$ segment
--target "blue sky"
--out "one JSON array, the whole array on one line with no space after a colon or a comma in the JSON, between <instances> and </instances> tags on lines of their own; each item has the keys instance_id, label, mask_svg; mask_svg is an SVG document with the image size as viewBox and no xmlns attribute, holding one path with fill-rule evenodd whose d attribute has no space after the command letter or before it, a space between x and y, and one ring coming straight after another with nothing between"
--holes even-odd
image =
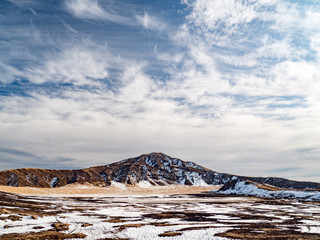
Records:
<instances>
[{"instance_id":1,"label":"blue sky","mask_svg":"<svg viewBox=\"0 0 320 240\"><path fill-rule=\"evenodd\" d=\"M250 176L278 176L301 180L320 181L320 79L320 1L268 0L157 0L153 1L113 0L62 0L56 1L24 0L2 0L0 7L0 169L30 167L68 169L79 168L106 164L144 153L159 151L184 160L192 161L217 171Z\"/></svg>"}]
</instances>

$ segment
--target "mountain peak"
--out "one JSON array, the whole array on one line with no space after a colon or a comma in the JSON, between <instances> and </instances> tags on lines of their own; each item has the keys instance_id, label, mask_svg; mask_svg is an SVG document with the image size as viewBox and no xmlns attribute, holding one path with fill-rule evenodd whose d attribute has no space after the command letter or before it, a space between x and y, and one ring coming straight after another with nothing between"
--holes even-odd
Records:
<instances>
[{"instance_id":1,"label":"mountain peak","mask_svg":"<svg viewBox=\"0 0 320 240\"><path fill-rule=\"evenodd\" d=\"M109 176L115 181L130 184L136 184L142 181L147 181L154 185L180 184L191 185L203 185L210 184L215 176L214 172L192 162L186 162L180 159L171 157L163 153L154 152L147 154L143 154L137 157L127 159L108 165L107 169L99 173L105 176Z\"/></svg>"}]
</instances>

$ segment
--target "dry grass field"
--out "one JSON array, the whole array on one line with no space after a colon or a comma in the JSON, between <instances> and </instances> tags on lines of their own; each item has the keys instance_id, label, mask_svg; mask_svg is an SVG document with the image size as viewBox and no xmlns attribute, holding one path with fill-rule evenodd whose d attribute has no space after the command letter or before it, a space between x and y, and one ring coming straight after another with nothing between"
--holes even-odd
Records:
<instances>
[{"instance_id":1,"label":"dry grass field","mask_svg":"<svg viewBox=\"0 0 320 240\"><path fill-rule=\"evenodd\" d=\"M219 188L219 186L211 186L201 187L195 186L175 185L154 187L147 186L143 186L127 185L114 183L109 187L99 187L89 184L70 184L66 186L57 188L44 188L24 187L20 187L0 186L0 191L11 193L31 195L42 195L46 196L51 195L77 195L81 196L86 195L97 195L101 194L112 195L123 195L127 196L136 195L146 195L169 194L183 194L202 193L200 192L215 190Z\"/></svg>"}]
</instances>

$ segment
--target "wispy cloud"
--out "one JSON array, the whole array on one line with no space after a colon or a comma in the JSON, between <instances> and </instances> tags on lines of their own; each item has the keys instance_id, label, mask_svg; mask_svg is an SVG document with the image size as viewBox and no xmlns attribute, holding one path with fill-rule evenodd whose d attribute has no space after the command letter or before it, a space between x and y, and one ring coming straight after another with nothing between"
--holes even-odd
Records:
<instances>
[{"instance_id":1,"label":"wispy cloud","mask_svg":"<svg viewBox=\"0 0 320 240\"><path fill-rule=\"evenodd\" d=\"M16 68L12 66L5 63L1 63L0 61L0 70L2 74L1 79L0 77L0 82L4 84L10 83L16 80L16 79L20 79L22 75L21 71L20 71Z\"/></svg>"},{"instance_id":2,"label":"wispy cloud","mask_svg":"<svg viewBox=\"0 0 320 240\"><path fill-rule=\"evenodd\" d=\"M151 16L150 16L145 10L144 15L136 15L137 20L139 24L140 24L146 29L159 31L163 30L167 27L165 22L162 21L155 17Z\"/></svg>"},{"instance_id":3,"label":"wispy cloud","mask_svg":"<svg viewBox=\"0 0 320 240\"><path fill-rule=\"evenodd\" d=\"M62 23L67 30L73 33L80 33L78 31L73 28L70 24L68 24L56 15L55 15L59 22L60 21Z\"/></svg>"},{"instance_id":4,"label":"wispy cloud","mask_svg":"<svg viewBox=\"0 0 320 240\"><path fill-rule=\"evenodd\" d=\"M317 86L318 84L315 80L318 73L316 66L318 62L316 49L317 44L315 40L312 46L307 43L315 39L312 34L306 33L304 27L307 23L312 24L316 15L311 13L308 7L286 4L280 1L229 1L230 5L218 0L214 1L200 0L196 1L183 1L190 7L191 11L187 18L187 24L181 27L174 39L180 44L184 44L189 50L188 57L182 60L189 72L191 63L198 73L211 80L207 87L209 93L215 79L219 79L220 83L215 85L215 89L224 85L225 87L215 92L240 95L294 95L306 96L310 94L311 88L307 90L308 86ZM302 43L295 36L283 34L289 21L293 21L296 31L304 35ZM283 8L287 9L292 18L288 18L286 25L277 19L281 14ZM295 23L294 16L299 12L300 23ZM212 69L216 69L216 77L211 76ZM195 50L197 44L203 47ZM301 11L306 11L307 14L303 15ZM315 28L310 32L318 32ZM188 74L183 77L186 81ZM261 27L264 27L264 31L260 31ZM307 74L303 80L303 73ZM225 81L230 81L230 85Z\"/></svg>"},{"instance_id":5,"label":"wispy cloud","mask_svg":"<svg viewBox=\"0 0 320 240\"><path fill-rule=\"evenodd\" d=\"M249 26L250 24L255 25L257 19L266 19L270 12L267 10L274 5L275 1L271 0L263 1L249 1L227 0L228 1L216 0L211 1L207 0L203 0L189 1L182 1L191 8L191 13L187 16L188 24L195 26L194 30L199 33L203 34L207 41L209 41L214 44L222 46L228 46L233 38L238 38L238 44L231 47L237 48L240 47L243 41L250 41L250 30L253 28ZM248 32L249 34L243 34Z\"/></svg>"},{"instance_id":6,"label":"wispy cloud","mask_svg":"<svg viewBox=\"0 0 320 240\"><path fill-rule=\"evenodd\" d=\"M15 0L8 0L9 2L20 7L29 7L30 5L34 5L36 4L34 0L27 0L23 1Z\"/></svg>"},{"instance_id":7,"label":"wispy cloud","mask_svg":"<svg viewBox=\"0 0 320 240\"><path fill-rule=\"evenodd\" d=\"M34 66L26 70L30 81L39 84L47 82L62 83L71 83L75 85L90 85L95 84L95 80L103 79L107 77L108 73L107 69L109 65L110 57L106 49L103 47L97 49L89 43L83 43L85 44L74 45L72 46L68 44L64 46L59 53L52 55L47 55L44 63L38 66Z\"/></svg>"},{"instance_id":8,"label":"wispy cloud","mask_svg":"<svg viewBox=\"0 0 320 240\"><path fill-rule=\"evenodd\" d=\"M72 14L74 16L78 18L84 19L95 20L105 21L109 21L122 24L131 24L130 19L127 18L116 14L111 13L107 10L106 10L99 4L98 0L65 0L64 5L65 3L66 10Z\"/></svg>"}]
</instances>

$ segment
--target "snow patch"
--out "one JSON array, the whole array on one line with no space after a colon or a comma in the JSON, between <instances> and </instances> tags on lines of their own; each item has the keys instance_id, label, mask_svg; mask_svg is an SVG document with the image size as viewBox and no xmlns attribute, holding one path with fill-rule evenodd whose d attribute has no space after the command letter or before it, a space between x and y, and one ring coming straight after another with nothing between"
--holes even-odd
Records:
<instances>
[{"instance_id":1,"label":"snow patch","mask_svg":"<svg viewBox=\"0 0 320 240\"><path fill-rule=\"evenodd\" d=\"M310 201L320 201L320 193L318 192L313 192L295 191L291 190L273 191L262 189L258 187L252 183L249 183L243 180L238 180L233 187L231 187L228 189L221 191L216 192L216 193L225 194L232 194L239 195L254 196L258 197L275 198L298 199Z\"/></svg>"},{"instance_id":2,"label":"snow patch","mask_svg":"<svg viewBox=\"0 0 320 240\"><path fill-rule=\"evenodd\" d=\"M111 186L114 186L120 189L125 190L127 188L125 184L113 181L111 181Z\"/></svg>"},{"instance_id":3,"label":"snow patch","mask_svg":"<svg viewBox=\"0 0 320 240\"><path fill-rule=\"evenodd\" d=\"M18 185L18 179L17 175L16 175L13 173L12 173L9 178L8 181L7 185L10 186L12 186L17 187Z\"/></svg>"},{"instance_id":4,"label":"snow patch","mask_svg":"<svg viewBox=\"0 0 320 240\"><path fill-rule=\"evenodd\" d=\"M59 178L57 177L53 177L50 183L50 187L53 188L58 184Z\"/></svg>"},{"instance_id":5,"label":"snow patch","mask_svg":"<svg viewBox=\"0 0 320 240\"><path fill-rule=\"evenodd\" d=\"M155 167L157 165L157 161L155 159L148 157L145 159L145 162L148 166L153 167Z\"/></svg>"},{"instance_id":6,"label":"snow patch","mask_svg":"<svg viewBox=\"0 0 320 240\"><path fill-rule=\"evenodd\" d=\"M152 187L152 184L148 181L141 181L137 184L139 187L146 188Z\"/></svg>"},{"instance_id":7,"label":"snow patch","mask_svg":"<svg viewBox=\"0 0 320 240\"><path fill-rule=\"evenodd\" d=\"M167 156L165 158L166 162L163 163L165 164L172 164L172 160Z\"/></svg>"},{"instance_id":8,"label":"snow patch","mask_svg":"<svg viewBox=\"0 0 320 240\"><path fill-rule=\"evenodd\" d=\"M186 179L182 170L180 169L177 170L175 176L176 174L176 180L179 184L184 185L186 181Z\"/></svg>"},{"instance_id":9,"label":"snow patch","mask_svg":"<svg viewBox=\"0 0 320 240\"><path fill-rule=\"evenodd\" d=\"M200 170L204 170L203 167L200 166L192 162L187 162L186 167L190 167Z\"/></svg>"},{"instance_id":10,"label":"snow patch","mask_svg":"<svg viewBox=\"0 0 320 240\"><path fill-rule=\"evenodd\" d=\"M106 184L107 182L108 184L108 177L106 173L104 172L103 172L99 174L101 175L99 176L103 177L103 178Z\"/></svg>"},{"instance_id":11,"label":"snow patch","mask_svg":"<svg viewBox=\"0 0 320 240\"><path fill-rule=\"evenodd\" d=\"M265 197L267 194L268 196L269 191L261 189L256 186L252 184L248 184L247 182L243 181L238 181L233 188L231 188L221 192L219 193L228 194L232 194L245 195L254 196Z\"/></svg>"},{"instance_id":12,"label":"snow patch","mask_svg":"<svg viewBox=\"0 0 320 240\"><path fill-rule=\"evenodd\" d=\"M173 164L179 166L180 168L183 164L181 160L176 158L175 157L172 161Z\"/></svg>"},{"instance_id":13,"label":"snow patch","mask_svg":"<svg viewBox=\"0 0 320 240\"><path fill-rule=\"evenodd\" d=\"M158 227L152 226L142 226L144 227L136 228L127 228L127 229L123 231L123 237L129 237L130 239L143 240L152 239L157 240L166 239L183 240L187 239L198 240L209 240L216 239L216 240L220 239L222 240L227 238L218 237L214 237L215 234L219 233L224 232L229 229L228 227L212 228L200 230L196 230L185 232L182 233L182 235L173 237L159 237L158 235L164 232L171 231L175 231L179 229L181 227L177 226ZM193 227L193 225L186 225L183 227Z\"/></svg>"},{"instance_id":14,"label":"snow patch","mask_svg":"<svg viewBox=\"0 0 320 240\"><path fill-rule=\"evenodd\" d=\"M186 172L185 174L187 179L195 186L208 186L208 184L203 180L201 175L199 173L195 172Z\"/></svg>"}]
</instances>

